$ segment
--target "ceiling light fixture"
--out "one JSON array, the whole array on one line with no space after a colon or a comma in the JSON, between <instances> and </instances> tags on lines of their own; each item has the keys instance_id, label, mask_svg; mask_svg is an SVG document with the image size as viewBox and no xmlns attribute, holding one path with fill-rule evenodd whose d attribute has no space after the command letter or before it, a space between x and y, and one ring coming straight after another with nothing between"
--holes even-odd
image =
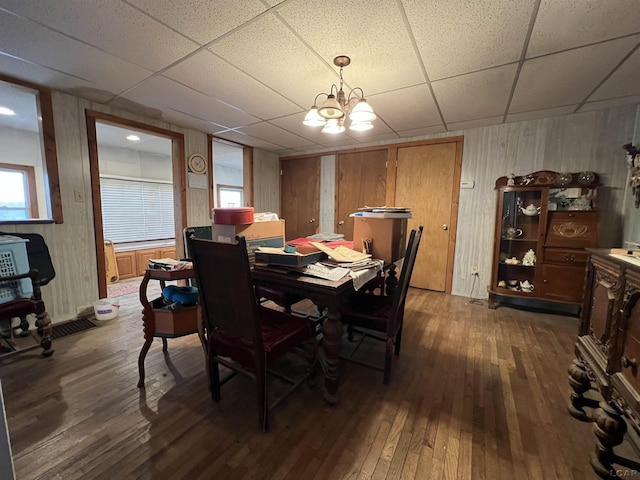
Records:
<instances>
[{"instance_id":1,"label":"ceiling light fixture","mask_svg":"<svg viewBox=\"0 0 640 480\"><path fill-rule=\"evenodd\" d=\"M126 137L127 140L132 141L139 141L140 139L140 137L136 135L131 134Z\"/></svg>"},{"instance_id":2,"label":"ceiling light fixture","mask_svg":"<svg viewBox=\"0 0 640 480\"><path fill-rule=\"evenodd\" d=\"M322 133L340 133L345 131L345 118L347 114L350 121L349 129L355 131L365 131L373 128L372 121L377 118L373 110L364 97L363 89L359 87L352 88L346 96L343 90L343 68L349 65L351 61L348 56L341 55L334 58L333 63L340 68L339 72L340 80L339 88L333 84L329 93L321 93L316 96L314 103L304 119L303 124L309 126L323 126ZM323 95L327 97L320 107L318 107L318 98Z\"/></svg>"},{"instance_id":3,"label":"ceiling light fixture","mask_svg":"<svg viewBox=\"0 0 640 480\"><path fill-rule=\"evenodd\" d=\"M0 115L3 115L12 116L16 114L15 111L7 107L1 106L0 107Z\"/></svg>"}]
</instances>

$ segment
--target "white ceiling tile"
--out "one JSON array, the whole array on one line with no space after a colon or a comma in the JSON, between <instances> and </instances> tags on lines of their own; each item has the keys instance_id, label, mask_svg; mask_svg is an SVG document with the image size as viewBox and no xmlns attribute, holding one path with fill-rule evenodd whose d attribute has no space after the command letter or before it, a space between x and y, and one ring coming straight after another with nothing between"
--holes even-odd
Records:
<instances>
[{"instance_id":1,"label":"white ceiling tile","mask_svg":"<svg viewBox=\"0 0 640 480\"><path fill-rule=\"evenodd\" d=\"M342 0L324 0L320 2L310 2L306 0L295 0L284 3L277 10L277 14L303 38L301 39L322 56L323 60L333 66L333 58L338 55L348 55L353 63L344 69L345 84L352 88L361 86L366 96L415 84L426 82L411 41L411 37L406 29L402 13L397 3L386 0L353 0L346 3ZM327 15L329 11L339 13L334 15ZM340 33L334 35L328 31ZM327 83L332 80L327 77Z\"/></svg>"},{"instance_id":2,"label":"white ceiling tile","mask_svg":"<svg viewBox=\"0 0 640 480\"><path fill-rule=\"evenodd\" d=\"M591 102L585 103L577 112L583 112L603 109L606 108L611 108L625 106L627 105L640 104L640 95L636 95L638 96L633 96L613 99L609 100Z\"/></svg>"},{"instance_id":3,"label":"white ceiling tile","mask_svg":"<svg viewBox=\"0 0 640 480\"><path fill-rule=\"evenodd\" d=\"M42 0L2 0L2 7L6 9L41 23L58 31L62 31L80 40L121 58L155 71L164 68L190 52L195 51L198 46L194 43L120 0L59 0L48 2L45 9Z\"/></svg>"},{"instance_id":4,"label":"white ceiling tile","mask_svg":"<svg viewBox=\"0 0 640 480\"><path fill-rule=\"evenodd\" d=\"M622 59L635 45L638 41L636 37L625 38L524 61L509 111L511 113L539 110L565 105L581 103L598 84Z\"/></svg>"},{"instance_id":5,"label":"white ceiling tile","mask_svg":"<svg viewBox=\"0 0 640 480\"><path fill-rule=\"evenodd\" d=\"M640 95L640 79L638 75L640 71L640 47L612 74L594 94L589 97L589 101L637 95Z\"/></svg>"},{"instance_id":6,"label":"white ceiling tile","mask_svg":"<svg viewBox=\"0 0 640 480\"><path fill-rule=\"evenodd\" d=\"M426 83L394 91L371 96L367 100L378 116L394 130L397 131L430 126L442 123L441 119L430 91Z\"/></svg>"},{"instance_id":7,"label":"white ceiling tile","mask_svg":"<svg viewBox=\"0 0 640 480\"><path fill-rule=\"evenodd\" d=\"M474 120L452 123L448 124L449 131L459 130L463 130L498 124L502 123L502 116L498 116L496 117L486 118Z\"/></svg>"},{"instance_id":8,"label":"white ceiling tile","mask_svg":"<svg viewBox=\"0 0 640 480\"><path fill-rule=\"evenodd\" d=\"M46 28L31 21L0 10L0 31L2 35L1 52L35 64L79 79L78 85L88 82L97 88L107 90L114 95L128 88L149 76L151 72L104 52Z\"/></svg>"},{"instance_id":9,"label":"white ceiling tile","mask_svg":"<svg viewBox=\"0 0 640 480\"><path fill-rule=\"evenodd\" d=\"M578 105L570 105L566 106L553 108L541 110L533 111L511 114L507 115L506 122L516 122L535 119L551 117L561 115L568 115L573 113L577 106Z\"/></svg>"},{"instance_id":10,"label":"white ceiling tile","mask_svg":"<svg viewBox=\"0 0 640 480\"><path fill-rule=\"evenodd\" d=\"M612 39L638 32L640 23L640 5L637 0L542 0L538 12L532 33L527 53L527 58Z\"/></svg>"},{"instance_id":11,"label":"white ceiling tile","mask_svg":"<svg viewBox=\"0 0 640 480\"><path fill-rule=\"evenodd\" d=\"M147 105L162 108L170 108L179 112L188 113L207 122L214 122L228 128L232 128L258 122L258 119L192 89L188 88L165 77L157 76L144 81L123 95L124 98Z\"/></svg>"},{"instance_id":12,"label":"white ceiling tile","mask_svg":"<svg viewBox=\"0 0 640 480\"><path fill-rule=\"evenodd\" d=\"M446 132L444 125L436 125L438 126L426 127L417 129L413 129L401 131L396 132L403 138L422 136L435 134L442 133Z\"/></svg>"},{"instance_id":13,"label":"white ceiling tile","mask_svg":"<svg viewBox=\"0 0 640 480\"><path fill-rule=\"evenodd\" d=\"M184 113L169 109L165 109L162 114L162 119L165 121L188 128L191 128L206 133L213 133L220 128L211 124L211 123Z\"/></svg>"},{"instance_id":14,"label":"white ceiling tile","mask_svg":"<svg viewBox=\"0 0 640 480\"><path fill-rule=\"evenodd\" d=\"M323 143L334 136L322 133L321 132L322 127L313 127L307 126L302 123L306 113L304 112L275 119L270 121L270 123L304 138L312 142L320 144L325 144Z\"/></svg>"},{"instance_id":15,"label":"white ceiling tile","mask_svg":"<svg viewBox=\"0 0 640 480\"><path fill-rule=\"evenodd\" d=\"M12 77L28 81L37 84L50 86L52 88L62 90L77 87L89 87L93 84L89 82L54 70L7 55L0 52L0 72L8 72Z\"/></svg>"},{"instance_id":16,"label":"white ceiling tile","mask_svg":"<svg viewBox=\"0 0 640 480\"><path fill-rule=\"evenodd\" d=\"M524 44L535 0L515 0L507 2L503 0L477 1L456 0L446 1L402 0L414 36L428 75L431 81L505 64L519 60Z\"/></svg>"},{"instance_id":17,"label":"white ceiling tile","mask_svg":"<svg viewBox=\"0 0 640 480\"><path fill-rule=\"evenodd\" d=\"M274 90L278 91L302 108L310 108L317 93L328 90L337 77L331 75L331 70L321 61L287 28L273 14L269 14L217 41L209 49Z\"/></svg>"},{"instance_id":18,"label":"white ceiling tile","mask_svg":"<svg viewBox=\"0 0 640 480\"><path fill-rule=\"evenodd\" d=\"M181 62L164 72L163 75L189 86L207 95L225 102L258 118L266 120L301 111L300 107L258 81L252 78L207 50L203 50Z\"/></svg>"},{"instance_id":19,"label":"white ceiling tile","mask_svg":"<svg viewBox=\"0 0 640 480\"><path fill-rule=\"evenodd\" d=\"M446 122L457 122L489 117L499 115L505 111L516 71L517 66L513 64L438 81L431 84Z\"/></svg>"},{"instance_id":20,"label":"white ceiling tile","mask_svg":"<svg viewBox=\"0 0 640 480\"><path fill-rule=\"evenodd\" d=\"M384 142L390 140L397 140L400 136L394 132L390 131L386 132L378 133L374 130L364 132L350 132L350 136L351 135L362 143L370 144L374 144L378 142Z\"/></svg>"},{"instance_id":21,"label":"white ceiling tile","mask_svg":"<svg viewBox=\"0 0 640 480\"><path fill-rule=\"evenodd\" d=\"M251 146L256 148L260 148L267 151L272 151L282 149L282 146L257 138L247 135L235 130L231 130L229 131L223 132L216 134L216 137L245 145Z\"/></svg>"},{"instance_id":22,"label":"white ceiling tile","mask_svg":"<svg viewBox=\"0 0 640 480\"><path fill-rule=\"evenodd\" d=\"M127 0L127 2L138 7L160 21L199 43L204 45L239 26L268 9L260 0L217 0L213 2L209 0L191 0L187 2L171 0Z\"/></svg>"},{"instance_id":23,"label":"white ceiling tile","mask_svg":"<svg viewBox=\"0 0 640 480\"><path fill-rule=\"evenodd\" d=\"M263 122L256 124L243 127L238 131L260 139L267 140L283 147L288 148L293 148L313 145L313 143L307 139L294 134L267 122Z\"/></svg>"}]
</instances>

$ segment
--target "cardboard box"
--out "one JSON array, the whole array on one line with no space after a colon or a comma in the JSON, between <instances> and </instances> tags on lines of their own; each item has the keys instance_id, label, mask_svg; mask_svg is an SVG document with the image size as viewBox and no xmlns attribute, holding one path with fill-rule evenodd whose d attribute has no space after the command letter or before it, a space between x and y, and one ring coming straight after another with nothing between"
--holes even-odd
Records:
<instances>
[{"instance_id":1,"label":"cardboard box","mask_svg":"<svg viewBox=\"0 0 640 480\"><path fill-rule=\"evenodd\" d=\"M406 247L408 222L407 219L354 217L353 250L364 252L363 239L371 239L371 253L373 258L380 259L387 263L392 263L404 257Z\"/></svg>"},{"instance_id":2,"label":"cardboard box","mask_svg":"<svg viewBox=\"0 0 640 480\"><path fill-rule=\"evenodd\" d=\"M256 222L249 224L226 225L222 224L212 224L212 240L220 242L226 242L230 243L235 241L235 235L242 234L247 242L254 240L270 238L281 237L284 242L285 230L284 220L274 221Z\"/></svg>"},{"instance_id":3,"label":"cardboard box","mask_svg":"<svg viewBox=\"0 0 640 480\"><path fill-rule=\"evenodd\" d=\"M251 224L226 225L212 224L212 238L214 241L231 243L235 242L236 235L241 234L245 237L250 264L253 265L255 261L255 253L258 248L262 246L267 247L284 247L284 242L285 228L284 219L275 221L255 222Z\"/></svg>"}]
</instances>

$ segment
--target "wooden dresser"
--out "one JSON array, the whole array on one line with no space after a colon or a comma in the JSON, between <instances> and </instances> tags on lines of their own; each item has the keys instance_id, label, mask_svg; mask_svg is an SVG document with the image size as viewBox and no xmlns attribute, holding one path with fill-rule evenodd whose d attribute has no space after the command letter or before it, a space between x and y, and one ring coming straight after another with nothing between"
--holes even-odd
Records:
<instances>
[{"instance_id":1,"label":"wooden dresser","mask_svg":"<svg viewBox=\"0 0 640 480\"><path fill-rule=\"evenodd\" d=\"M595 454L591 457L591 463L596 473L602 478L618 478L621 471L640 470L638 459L623 458L615 454L613 449L623 441L629 425L635 432L640 433L640 376L638 370L640 359L640 269L640 260L628 259L610 255L608 249L586 249L590 256L585 294L581 311L580 325L575 348L576 358L569 368L569 382L571 389L569 412L578 419L593 422L596 444ZM596 389L603 401L594 400L592 395L585 396L589 391ZM634 439L637 435L628 435L638 452L640 448ZM587 412L584 407L594 408Z\"/></svg>"}]
</instances>

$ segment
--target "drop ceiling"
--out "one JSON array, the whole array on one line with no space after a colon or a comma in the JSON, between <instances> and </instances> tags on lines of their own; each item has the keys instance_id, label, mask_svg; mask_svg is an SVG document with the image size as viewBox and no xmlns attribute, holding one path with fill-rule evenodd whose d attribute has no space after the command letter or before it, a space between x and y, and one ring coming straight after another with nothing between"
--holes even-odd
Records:
<instances>
[{"instance_id":1,"label":"drop ceiling","mask_svg":"<svg viewBox=\"0 0 640 480\"><path fill-rule=\"evenodd\" d=\"M0 72L93 100L164 119L172 123L210 133L222 138L283 155L391 141L482 126L640 103L640 6L637 0L364 0L360 1L256 0L81 0L0 0ZM317 93L327 92L339 77L332 58L342 53L351 57L353 63L344 70L345 87L361 87L378 116L373 130L329 135L301 124Z\"/></svg>"}]
</instances>

